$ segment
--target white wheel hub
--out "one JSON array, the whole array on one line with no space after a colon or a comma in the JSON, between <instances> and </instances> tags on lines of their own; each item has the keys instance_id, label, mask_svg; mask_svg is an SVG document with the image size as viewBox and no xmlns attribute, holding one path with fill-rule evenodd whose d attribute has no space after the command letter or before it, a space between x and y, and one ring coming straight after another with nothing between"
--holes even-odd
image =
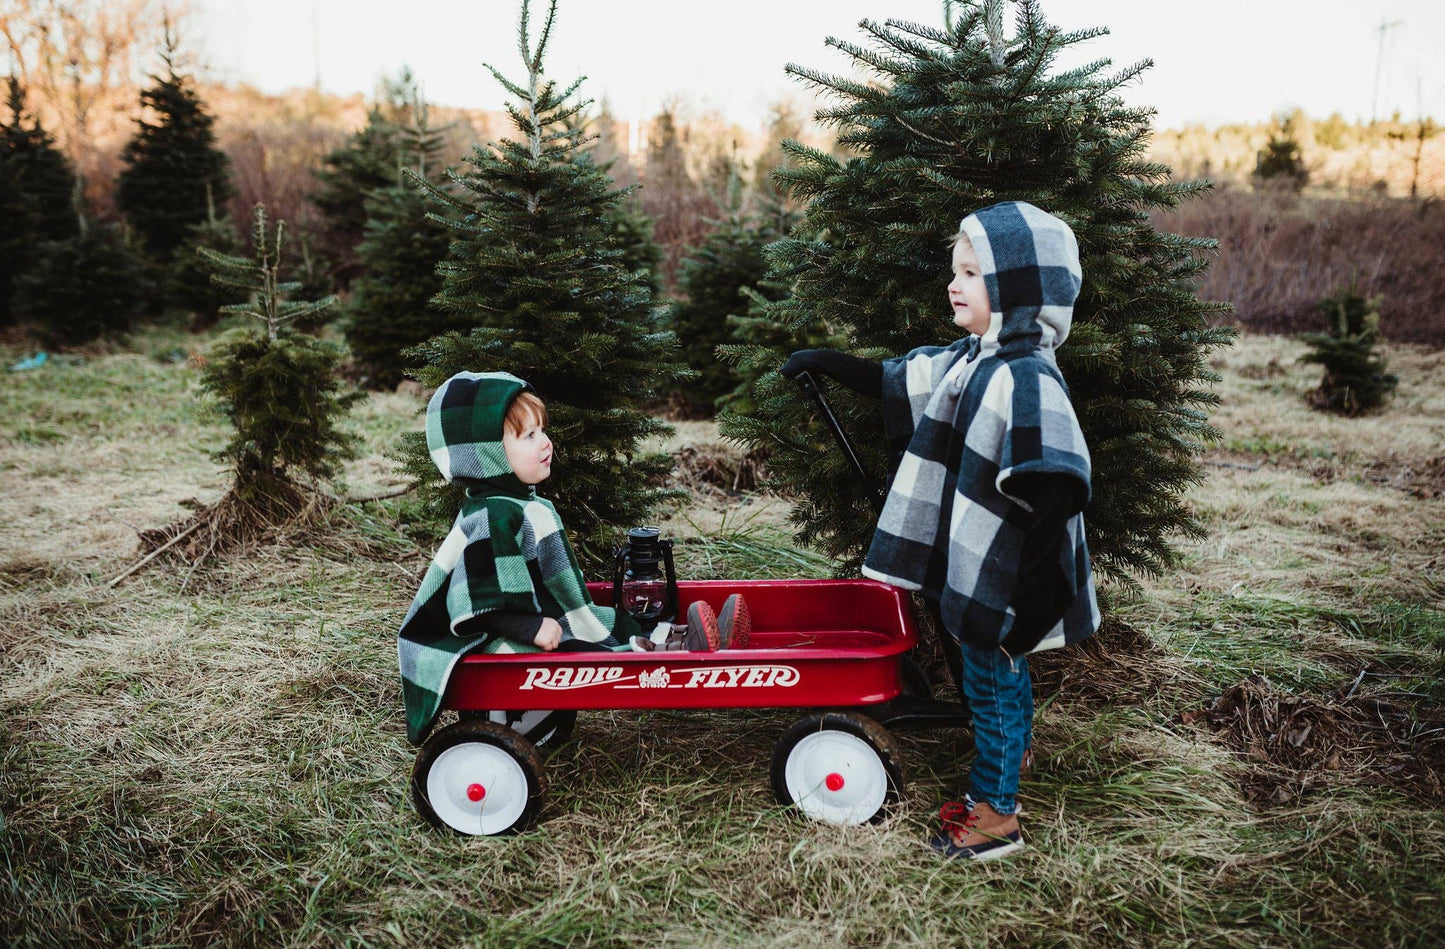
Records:
<instances>
[{"instance_id":1,"label":"white wheel hub","mask_svg":"<svg viewBox=\"0 0 1445 949\"><path fill-rule=\"evenodd\" d=\"M865 823L873 817L884 804L888 789L888 776L882 760L870 743L852 733L831 729L824 729L807 735L797 742L789 752L785 767L786 788L793 801L808 817L832 824L853 825Z\"/></svg>"},{"instance_id":2,"label":"white wheel hub","mask_svg":"<svg viewBox=\"0 0 1445 949\"><path fill-rule=\"evenodd\" d=\"M504 832L513 826L527 807L529 792L527 775L517 760L503 748L483 742L464 742L446 749L438 756L427 773L426 788L428 801L438 817L448 826L460 832L473 835L491 835Z\"/></svg>"}]
</instances>

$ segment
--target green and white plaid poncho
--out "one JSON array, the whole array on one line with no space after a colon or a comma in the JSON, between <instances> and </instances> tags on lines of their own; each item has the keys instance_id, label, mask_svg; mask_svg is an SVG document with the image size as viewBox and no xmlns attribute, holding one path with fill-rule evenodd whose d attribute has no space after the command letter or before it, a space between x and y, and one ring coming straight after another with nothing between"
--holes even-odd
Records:
<instances>
[{"instance_id":1,"label":"green and white plaid poncho","mask_svg":"<svg viewBox=\"0 0 1445 949\"><path fill-rule=\"evenodd\" d=\"M481 633L458 633L459 623L490 612L531 613L552 617L562 625L564 641L574 639L615 648L639 631L630 616L593 603L555 507L518 479L507 462L502 445L503 420L510 402L528 386L510 373L461 373L447 380L430 399L426 417L427 447L446 481L466 486L467 496L451 530L432 561L402 625L397 641L409 740L419 744L436 719L452 669L463 655L477 650L492 653L537 651L535 646Z\"/></svg>"}]
</instances>

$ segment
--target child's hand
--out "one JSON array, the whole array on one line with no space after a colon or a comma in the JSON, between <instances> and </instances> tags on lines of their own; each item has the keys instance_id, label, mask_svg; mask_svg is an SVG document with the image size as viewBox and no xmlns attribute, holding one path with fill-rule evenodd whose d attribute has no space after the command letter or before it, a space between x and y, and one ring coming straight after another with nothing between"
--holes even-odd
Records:
<instances>
[{"instance_id":1,"label":"child's hand","mask_svg":"<svg viewBox=\"0 0 1445 949\"><path fill-rule=\"evenodd\" d=\"M780 371L785 378L794 379L805 371L822 371L821 361L816 356L826 350L802 350L793 353L782 367Z\"/></svg>"},{"instance_id":2,"label":"child's hand","mask_svg":"<svg viewBox=\"0 0 1445 949\"><path fill-rule=\"evenodd\" d=\"M534 644L546 651L553 651L557 649L561 641L562 629L558 621L549 617L543 619L541 627L534 639Z\"/></svg>"}]
</instances>

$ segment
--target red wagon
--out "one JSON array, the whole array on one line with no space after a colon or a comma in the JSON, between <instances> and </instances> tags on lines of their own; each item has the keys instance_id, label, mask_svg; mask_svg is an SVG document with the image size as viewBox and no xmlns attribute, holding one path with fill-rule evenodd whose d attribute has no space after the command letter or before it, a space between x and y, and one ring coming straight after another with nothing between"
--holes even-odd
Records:
<instances>
[{"instance_id":1,"label":"red wagon","mask_svg":"<svg viewBox=\"0 0 1445 949\"><path fill-rule=\"evenodd\" d=\"M419 752L411 783L418 808L430 822L465 834L502 835L525 827L539 813L545 788L544 768L537 747L566 740L579 709L796 708L810 710L787 729L774 748L771 782L780 802L796 805L806 816L832 823L855 824L877 819L900 795L904 782L898 746L886 726L967 724L958 705L933 700L921 671L908 655L918 639L906 593L870 580L764 580L679 582L678 602L682 607L701 599L717 610L728 595L742 592L749 605L754 628L747 648L707 652L598 652L468 656L458 663L449 681L444 707L458 710L461 720L432 734ZM589 587L596 603L610 605L612 587L596 583Z\"/></svg>"}]
</instances>

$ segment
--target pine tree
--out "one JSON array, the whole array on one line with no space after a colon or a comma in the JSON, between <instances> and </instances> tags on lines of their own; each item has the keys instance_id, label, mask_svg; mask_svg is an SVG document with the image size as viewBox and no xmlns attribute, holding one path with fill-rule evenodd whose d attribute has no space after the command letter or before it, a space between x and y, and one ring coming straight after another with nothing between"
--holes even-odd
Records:
<instances>
[{"instance_id":1,"label":"pine tree","mask_svg":"<svg viewBox=\"0 0 1445 949\"><path fill-rule=\"evenodd\" d=\"M161 56L166 69L165 77L153 77L155 84L140 94L142 108L156 116L153 122L138 118L136 134L123 149L124 167L116 181L116 202L150 259L158 265L169 266L178 249L189 258L188 229L208 221L211 207L223 205L234 193L230 180L229 160L216 146L212 120L188 78L176 74L176 45L168 29Z\"/></svg>"},{"instance_id":2,"label":"pine tree","mask_svg":"<svg viewBox=\"0 0 1445 949\"><path fill-rule=\"evenodd\" d=\"M711 416L715 403L737 387L739 379L732 367L718 356L717 347L735 343L735 325L729 318L746 316L752 302L749 290L756 292L767 276L768 266L762 249L781 235L743 210L740 176L734 175L728 203L729 214L681 264L679 276L680 299L669 308L669 325L679 341L683 358L697 375L676 389L685 406Z\"/></svg>"},{"instance_id":3,"label":"pine tree","mask_svg":"<svg viewBox=\"0 0 1445 949\"><path fill-rule=\"evenodd\" d=\"M650 133L640 201L643 211L653 221L655 237L663 252L663 283L670 288L676 278L681 259L687 248L699 244L709 229L708 220L717 216L718 208L706 191L689 170L682 132L678 127L674 110L668 106L654 118Z\"/></svg>"},{"instance_id":4,"label":"pine tree","mask_svg":"<svg viewBox=\"0 0 1445 949\"><path fill-rule=\"evenodd\" d=\"M398 182L398 170L405 162L400 125L377 105L369 111L367 124L325 157L322 168L313 173L321 186L309 198L321 213L323 222L320 232L321 250L337 288L346 288L360 274L362 267L356 256L358 246L364 237L367 218L365 202L374 191L395 186Z\"/></svg>"},{"instance_id":5,"label":"pine tree","mask_svg":"<svg viewBox=\"0 0 1445 949\"><path fill-rule=\"evenodd\" d=\"M366 200L366 236L356 251L362 273L353 286L353 294L348 308L346 336L354 359L372 388L394 388L404 377L405 363L401 352L442 333L452 324L447 315L430 303L442 286L436 267L446 255L451 231L430 215L431 202L420 187L400 174L392 187L377 189ZM435 183L440 177L439 156L442 144L440 132L430 129L426 104L418 99L413 110L416 125L400 131L412 173L420 179Z\"/></svg>"},{"instance_id":6,"label":"pine tree","mask_svg":"<svg viewBox=\"0 0 1445 949\"><path fill-rule=\"evenodd\" d=\"M623 266L630 271L644 270L654 298L663 291L663 250L654 237L654 222L643 210L638 189L627 187L625 196L606 213L613 230L613 244L623 253ZM636 176L625 154L619 124L604 101L599 115L590 121L591 143L588 149L595 165L616 182L631 186L636 183ZM586 120L580 116L572 121L585 124Z\"/></svg>"},{"instance_id":7,"label":"pine tree","mask_svg":"<svg viewBox=\"0 0 1445 949\"><path fill-rule=\"evenodd\" d=\"M671 466L667 457L638 451L641 440L666 428L633 408L680 372L670 336L658 327L646 281L622 265L622 254L612 242L608 215L623 196L595 164L573 119L589 104L576 95L580 80L562 90L543 75L543 58L556 14L553 0L534 47L530 34L530 4L523 0L518 38L528 77L519 84L490 69L513 99L507 106L518 138L473 150L466 174L448 173L456 194L431 185L428 190L455 214L448 222L455 236L441 270L443 285L436 302L456 321L476 328L434 339L414 351L425 363L416 378L433 387L458 371L510 371L530 382L547 404L557 458L554 475L541 489L556 504L583 559L595 567L619 532L642 522L661 492L654 486ZM446 518L456 511L457 494L443 487L419 432L405 439L403 462L435 513Z\"/></svg>"},{"instance_id":8,"label":"pine tree","mask_svg":"<svg viewBox=\"0 0 1445 949\"><path fill-rule=\"evenodd\" d=\"M311 301L286 299L300 285L280 279L285 230L284 221L268 229L264 205L256 206L252 236L254 256L248 260L202 247L200 254L213 266L215 281L250 300L222 307L223 312L253 316L265 325L264 334L248 327L231 331L210 350L202 375L202 389L217 398L236 432L217 457L229 464L235 473L234 491L242 500L272 516L296 511L296 475L316 480L335 478L341 461L354 455L354 437L340 430L339 421L361 394L343 392L337 371L342 354L338 347L290 329L287 323L310 316L336 303L334 298Z\"/></svg>"},{"instance_id":9,"label":"pine tree","mask_svg":"<svg viewBox=\"0 0 1445 949\"><path fill-rule=\"evenodd\" d=\"M199 247L225 254L234 254L239 246L239 237L228 216L217 215L212 203L206 220L187 229L184 244L178 249L173 265L169 270L165 298L172 305L191 314L191 328L200 329L213 325L219 317L221 307L236 301L235 293L211 280L212 266L199 252Z\"/></svg>"},{"instance_id":10,"label":"pine tree","mask_svg":"<svg viewBox=\"0 0 1445 949\"><path fill-rule=\"evenodd\" d=\"M11 301L17 277L33 267L40 242L72 240L78 233L78 216L74 205L76 179L69 165L37 118L26 123L25 91L14 76L8 78L9 120L0 126L0 326L12 322Z\"/></svg>"},{"instance_id":11,"label":"pine tree","mask_svg":"<svg viewBox=\"0 0 1445 949\"><path fill-rule=\"evenodd\" d=\"M1145 61L1109 76L1106 62L1056 70L1059 54L1103 29L1063 32L1045 22L1035 2L1017 2L1017 33L1005 38L1001 0L959 4L943 29L899 22L863 22L869 45L828 40L870 75L866 83L790 65L787 70L835 99L816 118L837 128L839 144L852 156L842 160L794 142L786 147L796 164L777 173L791 195L809 204L799 234L772 247L773 278L792 286L792 296L768 307L768 315L798 342L821 326L846 337L853 353L876 358L951 341L957 332L946 314L947 241L967 213L1002 200L1026 200L1068 221L1079 239L1084 277L1070 338L1058 355L1094 459L1094 496L1086 515L1096 567L1116 577L1159 571L1176 561L1170 537L1201 533L1182 496L1201 476L1194 456L1213 434L1201 408L1214 403L1207 354L1233 337L1228 330L1209 327L1210 317L1225 307L1198 301L1191 284L1208 264L1201 254L1214 242L1160 233L1149 224L1149 211L1173 207L1208 187L1204 182L1170 182L1167 168L1144 158L1151 111L1125 106L1117 90L1150 65ZM794 515L801 542L813 543L855 569L873 532L873 519L857 516L889 469L881 431L878 403L835 389L833 402L878 481L864 486L840 457L796 386L773 374L760 381L756 417L730 417L723 431L752 448L772 448L771 470L801 496ZM785 347L772 355L776 367L787 356Z\"/></svg>"},{"instance_id":12,"label":"pine tree","mask_svg":"<svg viewBox=\"0 0 1445 949\"><path fill-rule=\"evenodd\" d=\"M1319 308L1326 321L1328 332L1301 334L1300 339L1312 347L1302 360L1323 366L1325 371L1319 387L1308 394L1307 399L1315 408L1349 416L1363 415L1383 405L1398 384L1398 378L1386 372L1387 362L1374 348L1380 339L1380 307L1384 297L1364 298L1353 285L1336 295L1321 300Z\"/></svg>"}]
</instances>

